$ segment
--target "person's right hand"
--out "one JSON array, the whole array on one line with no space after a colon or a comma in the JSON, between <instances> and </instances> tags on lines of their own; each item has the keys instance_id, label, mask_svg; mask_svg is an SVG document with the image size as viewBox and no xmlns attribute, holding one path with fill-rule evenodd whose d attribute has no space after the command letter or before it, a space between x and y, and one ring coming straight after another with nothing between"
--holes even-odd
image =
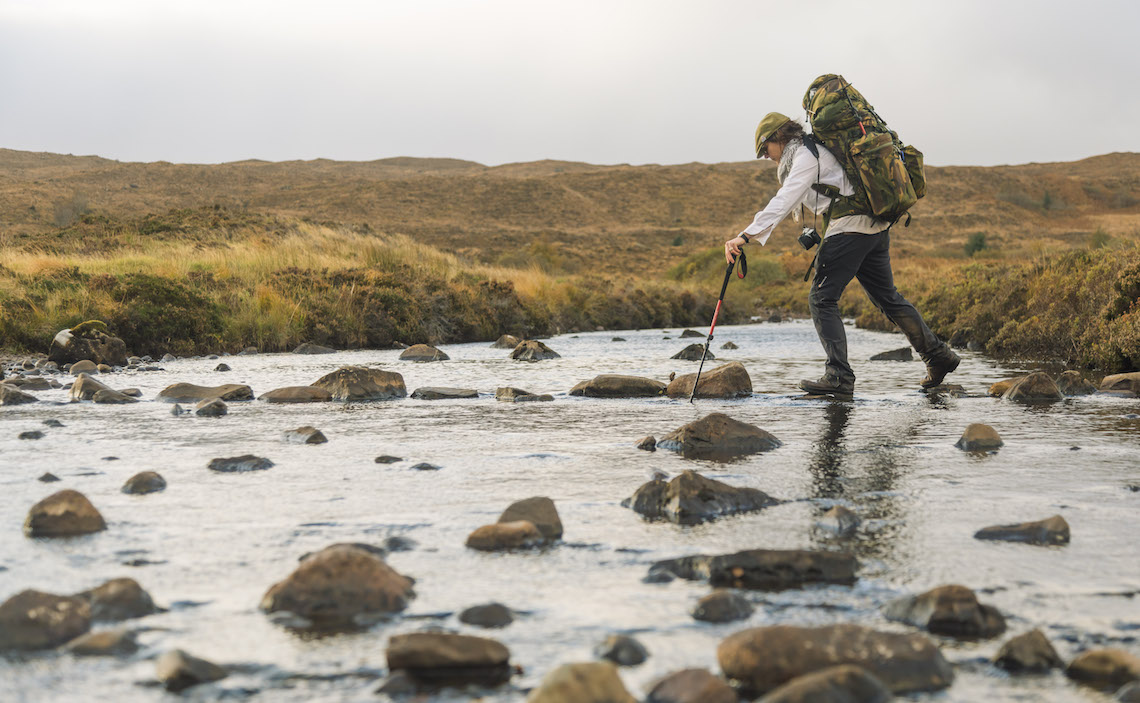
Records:
<instances>
[{"instance_id":1,"label":"person's right hand","mask_svg":"<svg viewBox=\"0 0 1140 703\"><path fill-rule=\"evenodd\" d=\"M738 236L725 242L725 256L727 264L733 264L741 252L741 247L746 244L745 240L742 237Z\"/></svg>"}]
</instances>

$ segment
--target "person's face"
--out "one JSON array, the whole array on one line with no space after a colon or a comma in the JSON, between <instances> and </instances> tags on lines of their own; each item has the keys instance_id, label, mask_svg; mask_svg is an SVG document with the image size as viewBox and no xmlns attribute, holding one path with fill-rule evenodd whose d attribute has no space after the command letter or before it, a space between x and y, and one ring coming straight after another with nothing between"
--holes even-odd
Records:
<instances>
[{"instance_id":1,"label":"person's face","mask_svg":"<svg viewBox=\"0 0 1140 703\"><path fill-rule=\"evenodd\" d=\"M769 140L764 146L761 153L764 156L775 161L779 161L782 155L783 145Z\"/></svg>"}]
</instances>

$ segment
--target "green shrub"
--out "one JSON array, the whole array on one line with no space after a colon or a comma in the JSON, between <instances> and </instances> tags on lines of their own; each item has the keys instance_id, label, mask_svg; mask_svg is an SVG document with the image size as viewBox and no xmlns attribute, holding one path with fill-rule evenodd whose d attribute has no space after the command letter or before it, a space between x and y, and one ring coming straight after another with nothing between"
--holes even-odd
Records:
<instances>
[{"instance_id":1,"label":"green shrub","mask_svg":"<svg viewBox=\"0 0 1140 703\"><path fill-rule=\"evenodd\" d=\"M986 237L985 233L981 232L976 232L970 235L964 246L964 250L967 256L973 256L978 252L987 248Z\"/></svg>"},{"instance_id":2,"label":"green shrub","mask_svg":"<svg viewBox=\"0 0 1140 703\"><path fill-rule=\"evenodd\" d=\"M1090 236L1089 247L1092 249L1098 249L1106 247L1108 245L1112 238L1102 227L1100 227Z\"/></svg>"}]
</instances>

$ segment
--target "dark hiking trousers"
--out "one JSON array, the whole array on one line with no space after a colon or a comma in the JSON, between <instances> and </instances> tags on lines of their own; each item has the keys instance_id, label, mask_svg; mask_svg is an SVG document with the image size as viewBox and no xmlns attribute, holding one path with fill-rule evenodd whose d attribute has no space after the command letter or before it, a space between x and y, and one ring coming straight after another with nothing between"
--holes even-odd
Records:
<instances>
[{"instance_id":1,"label":"dark hiking trousers","mask_svg":"<svg viewBox=\"0 0 1140 703\"><path fill-rule=\"evenodd\" d=\"M838 234L827 237L822 244L816 262L816 271L809 295L811 315L827 357L826 373L845 383L854 383L855 375L848 361L846 335L838 307L839 298L852 278L857 278L873 304L900 328L923 360L942 359L950 350L928 327L915 307L898 292L894 284L889 255L889 230L876 234Z\"/></svg>"}]
</instances>

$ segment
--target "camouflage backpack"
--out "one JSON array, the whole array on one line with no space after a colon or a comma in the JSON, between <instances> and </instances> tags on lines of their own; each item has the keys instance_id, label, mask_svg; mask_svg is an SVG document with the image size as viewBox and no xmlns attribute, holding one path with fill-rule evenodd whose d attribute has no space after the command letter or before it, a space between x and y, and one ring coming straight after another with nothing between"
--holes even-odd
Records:
<instances>
[{"instance_id":1,"label":"camouflage backpack","mask_svg":"<svg viewBox=\"0 0 1140 703\"><path fill-rule=\"evenodd\" d=\"M834 200L828 220L852 214L865 214L893 223L900 219L925 193L925 179L922 153L911 146L904 146L895 132L891 131L862 95L841 76L832 73L818 77L809 87L803 100L814 139L828 148L843 168L854 189L852 196L841 196L834 187L817 185L816 189Z\"/></svg>"}]
</instances>

